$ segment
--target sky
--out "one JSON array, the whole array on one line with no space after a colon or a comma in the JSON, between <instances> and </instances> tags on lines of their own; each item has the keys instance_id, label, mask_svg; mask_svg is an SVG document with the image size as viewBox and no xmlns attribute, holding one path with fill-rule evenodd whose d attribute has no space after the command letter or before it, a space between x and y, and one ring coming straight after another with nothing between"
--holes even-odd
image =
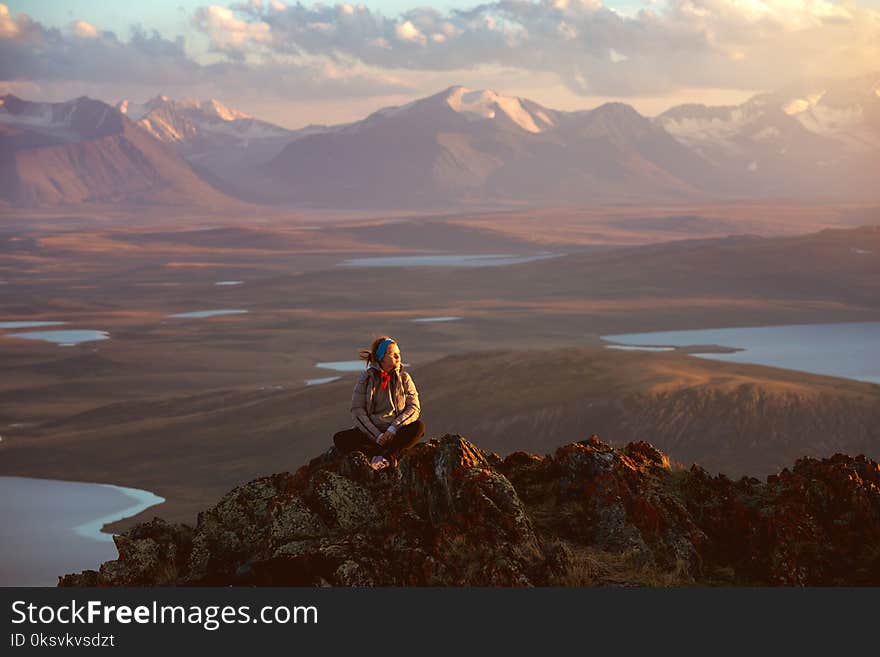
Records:
<instances>
[{"instance_id":1,"label":"sky","mask_svg":"<svg viewBox=\"0 0 880 657\"><path fill-rule=\"evenodd\" d=\"M359 119L381 107L402 104L457 84L527 98L556 110L589 109L609 100L625 101L649 117L679 103L736 104L759 92L791 88L880 72L880 0L441 0L428 5L402 0L380 0L362 3L287 3L276 0L255 0L212 4L197 0L131 0L101 3L87 0L0 0L0 93L12 93L28 99L59 101L85 95L113 103L125 98L138 103L160 94L176 98L215 98L236 109L291 128Z\"/></svg>"}]
</instances>

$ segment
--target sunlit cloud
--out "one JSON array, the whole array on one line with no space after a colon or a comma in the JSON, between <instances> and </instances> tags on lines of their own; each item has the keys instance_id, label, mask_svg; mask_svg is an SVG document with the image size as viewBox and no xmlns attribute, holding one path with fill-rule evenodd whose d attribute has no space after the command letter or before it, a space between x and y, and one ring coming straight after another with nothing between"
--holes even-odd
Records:
<instances>
[{"instance_id":1,"label":"sunlit cloud","mask_svg":"<svg viewBox=\"0 0 880 657\"><path fill-rule=\"evenodd\" d=\"M12 17L8 8L6 5L0 4L0 38L6 39L15 37L20 33L19 21Z\"/></svg>"},{"instance_id":2,"label":"sunlit cloud","mask_svg":"<svg viewBox=\"0 0 880 657\"><path fill-rule=\"evenodd\" d=\"M410 21L406 21L395 26L395 34L399 40L406 41L423 45L427 42L426 36Z\"/></svg>"},{"instance_id":3,"label":"sunlit cloud","mask_svg":"<svg viewBox=\"0 0 880 657\"><path fill-rule=\"evenodd\" d=\"M24 82L39 82L44 92L51 86L66 89L77 83L92 88L112 89L114 85L130 90L134 81L144 89L142 96L198 89L210 90L214 94L228 97L257 92L264 96L286 99L308 98L355 97L409 92L411 87L389 72L374 69L358 61L345 61L305 55L295 59L280 57L272 51L258 63L245 62L244 54L268 39L268 27L257 22L240 20L228 9L213 7L199 12L194 18L211 37L212 46L228 57L224 62L201 63L187 53L183 39L168 40L157 32L134 27L127 41L82 20L74 20L63 30L46 27L24 14L11 15L6 5L0 4L0 80L7 89Z\"/></svg>"},{"instance_id":4,"label":"sunlit cloud","mask_svg":"<svg viewBox=\"0 0 880 657\"><path fill-rule=\"evenodd\" d=\"M243 20L238 18L230 8L219 6L200 7L196 12L193 20L196 26L209 36L213 48L218 51L238 56L243 56L243 48L248 45L267 43L271 38L269 24L256 20ZM260 11L263 3L253 2L247 6L255 11Z\"/></svg>"},{"instance_id":5,"label":"sunlit cloud","mask_svg":"<svg viewBox=\"0 0 880 657\"><path fill-rule=\"evenodd\" d=\"M5 5L0 5L0 80L32 80L39 81L68 80L112 82L127 82L133 79L146 83L155 82L180 83L191 78L200 67L184 53L182 40L170 41L156 33L134 28L128 41L122 41L112 32L99 30L89 23L80 20L71 22L65 31L45 27L24 14L12 17Z\"/></svg>"},{"instance_id":6,"label":"sunlit cloud","mask_svg":"<svg viewBox=\"0 0 880 657\"><path fill-rule=\"evenodd\" d=\"M277 53L303 53L335 59L352 58L374 67L431 71L467 70L482 65L513 67L529 72L552 72L576 93L625 95L666 92L683 87L772 88L797 77L868 73L880 59L880 12L851 2L836 3L825 0L673 0L628 18L603 5L600 0L501 0L443 13L431 8L416 8L391 18L362 5L295 4L282 7L262 2L232 4L228 34L221 23L206 33L217 50L224 50L233 39L239 52L268 49ZM251 35L242 23L260 27Z\"/></svg>"},{"instance_id":7,"label":"sunlit cloud","mask_svg":"<svg viewBox=\"0 0 880 657\"><path fill-rule=\"evenodd\" d=\"M172 39L146 27L136 27L123 36L75 17L61 28L48 27L22 13L14 15L0 3L0 81L7 86L34 82L43 94L102 89L106 98L117 89L141 89L140 98L157 93L217 96L232 101L241 97L316 102L334 99L358 99L345 111L364 112L370 103L400 102L456 84L479 84L571 108L595 99L611 98L652 103L652 110L666 98L700 99L700 89L717 99L726 93L777 89L790 81L855 76L880 69L880 12L849 0L669 0L655 2L638 13L624 15L596 0L497 0L445 12L425 6L389 16L361 4L307 4L254 0L229 4L206 4L187 18L191 36Z\"/></svg>"},{"instance_id":8,"label":"sunlit cloud","mask_svg":"<svg viewBox=\"0 0 880 657\"><path fill-rule=\"evenodd\" d=\"M93 39L98 37L98 30L94 25L82 20L72 21L69 27L70 31L74 36L85 39Z\"/></svg>"}]
</instances>

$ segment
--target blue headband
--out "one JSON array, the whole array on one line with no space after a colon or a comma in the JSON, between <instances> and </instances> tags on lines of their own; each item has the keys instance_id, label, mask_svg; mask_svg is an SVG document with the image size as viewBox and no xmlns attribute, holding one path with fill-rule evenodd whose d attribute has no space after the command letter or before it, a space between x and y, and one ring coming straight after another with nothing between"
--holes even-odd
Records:
<instances>
[{"instance_id":1,"label":"blue headband","mask_svg":"<svg viewBox=\"0 0 880 657\"><path fill-rule=\"evenodd\" d=\"M377 362L381 362L384 358L389 345L397 342L391 338L386 338L379 344L376 350L376 358Z\"/></svg>"}]
</instances>

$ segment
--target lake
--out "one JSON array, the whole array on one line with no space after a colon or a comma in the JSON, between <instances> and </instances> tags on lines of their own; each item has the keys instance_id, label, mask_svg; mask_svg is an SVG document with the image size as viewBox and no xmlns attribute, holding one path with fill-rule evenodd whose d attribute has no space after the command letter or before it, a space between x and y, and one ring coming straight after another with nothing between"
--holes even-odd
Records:
<instances>
[{"instance_id":1,"label":"lake","mask_svg":"<svg viewBox=\"0 0 880 657\"><path fill-rule=\"evenodd\" d=\"M72 330L37 331L22 333L15 333L9 334L9 337L14 337L33 340L41 340L51 342L61 346L73 346L85 342L97 341L109 339L110 335L107 331L93 330Z\"/></svg>"},{"instance_id":2,"label":"lake","mask_svg":"<svg viewBox=\"0 0 880 657\"><path fill-rule=\"evenodd\" d=\"M608 345L607 348L611 349L631 351L674 351L676 347L668 346L645 346L623 345ZM606 336L602 339L606 339L610 336Z\"/></svg>"},{"instance_id":3,"label":"lake","mask_svg":"<svg viewBox=\"0 0 880 657\"><path fill-rule=\"evenodd\" d=\"M207 310L187 312L169 315L166 317L177 318L204 318L216 316L244 314L249 312L245 310L215 309L217 310Z\"/></svg>"},{"instance_id":4,"label":"lake","mask_svg":"<svg viewBox=\"0 0 880 657\"><path fill-rule=\"evenodd\" d=\"M340 266L357 267L401 267L420 266L443 267L472 267L503 266L559 257L559 254L545 253L531 256L520 256L505 254L440 255L402 256L372 257L349 259L344 261Z\"/></svg>"},{"instance_id":5,"label":"lake","mask_svg":"<svg viewBox=\"0 0 880 657\"><path fill-rule=\"evenodd\" d=\"M15 329L32 328L62 325L66 323L61 321L8 321L4 322L0 322L0 329Z\"/></svg>"},{"instance_id":6,"label":"lake","mask_svg":"<svg viewBox=\"0 0 880 657\"><path fill-rule=\"evenodd\" d=\"M305 380L306 385L310 386L313 385L318 385L335 381L342 377L336 376L326 377L309 379Z\"/></svg>"},{"instance_id":7,"label":"lake","mask_svg":"<svg viewBox=\"0 0 880 657\"><path fill-rule=\"evenodd\" d=\"M876 383L880 383L880 322L845 323L729 328L607 335L601 339L635 347L675 347L715 345L742 350L732 353L695 353L698 357L726 361L759 364L788 369L835 376Z\"/></svg>"},{"instance_id":8,"label":"lake","mask_svg":"<svg viewBox=\"0 0 880 657\"><path fill-rule=\"evenodd\" d=\"M322 362L316 363L315 366L319 368L345 372L353 372L365 370L366 362L363 360L353 360L349 361L344 361Z\"/></svg>"},{"instance_id":9,"label":"lake","mask_svg":"<svg viewBox=\"0 0 880 657\"><path fill-rule=\"evenodd\" d=\"M412 322L421 323L448 322L453 321L457 321L463 319L462 317L458 316L437 316L435 317L416 318L411 320Z\"/></svg>"},{"instance_id":10,"label":"lake","mask_svg":"<svg viewBox=\"0 0 880 657\"><path fill-rule=\"evenodd\" d=\"M89 569L97 569L104 561L116 559L118 555L111 535L99 531L104 524L132 516L165 500L147 491L111 485L16 477L0 477L0 543L3 547L3 557L0 561L0 586L57 586L57 576Z\"/></svg>"}]
</instances>

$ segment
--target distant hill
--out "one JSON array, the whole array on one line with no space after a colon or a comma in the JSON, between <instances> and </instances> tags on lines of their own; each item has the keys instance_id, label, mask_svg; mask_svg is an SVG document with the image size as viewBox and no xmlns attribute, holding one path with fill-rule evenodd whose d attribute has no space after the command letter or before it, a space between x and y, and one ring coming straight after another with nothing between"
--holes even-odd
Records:
<instances>
[{"instance_id":1,"label":"distant hill","mask_svg":"<svg viewBox=\"0 0 880 657\"><path fill-rule=\"evenodd\" d=\"M63 103L36 103L8 95L0 97L0 199L11 205L28 207L98 203L125 205L183 205L220 208L235 202L199 177L188 163L168 147L134 124L118 111L105 103L84 97Z\"/></svg>"},{"instance_id":2,"label":"distant hill","mask_svg":"<svg viewBox=\"0 0 880 657\"><path fill-rule=\"evenodd\" d=\"M419 308L426 298L441 304L480 311L490 298L496 307L520 311L523 323L532 324L529 312L571 312L585 322L583 330L600 334L690 328L698 321L704 328L708 312L716 326L742 326L744 321L765 324L791 323L795 310L806 323L846 313L850 322L859 317L873 318L880 309L880 225L851 229L830 229L807 235L768 238L738 234L723 238L682 240L657 244L565 254L552 258L503 267L433 269L416 267L407 271L407 287L396 292L395 301L403 308ZM338 269L330 274L316 272L272 281L272 293L287 298L313 298L316 288L337 306L353 312L372 312L375 303L362 289L397 289L400 270L389 268ZM651 315L650 325L644 326L637 317Z\"/></svg>"}]
</instances>

